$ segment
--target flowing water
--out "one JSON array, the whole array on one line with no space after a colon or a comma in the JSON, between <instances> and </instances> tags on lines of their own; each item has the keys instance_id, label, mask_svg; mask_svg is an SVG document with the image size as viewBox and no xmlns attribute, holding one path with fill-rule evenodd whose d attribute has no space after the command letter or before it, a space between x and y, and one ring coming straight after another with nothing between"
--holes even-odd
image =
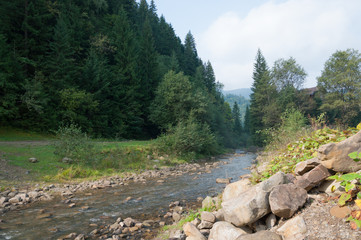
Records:
<instances>
[{"instance_id":1,"label":"flowing water","mask_svg":"<svg viewBox=\"0 0 361 240\"><path fill-rule=\"evenodd\" d=\"M198 197L204 197L208 195L215 195L223 190L224 184L216 184L216 178L225 178L232 177L236 182L240 175L250 173L247 169L256 155L252 154L234 154L217 160L226 161L229 164L221 165L217 168L213 169L211 173L193 174L192 173L169 178L163 183L158 183L156 179L149 180L145 183L130 183L129 185L90 191L78 194L72 199L76 206L72 208L61 202L61 198L56 198L50 201L34 203L21 209L8 212L0 216L5 221L0 224L0 239L27 239L31 240L46 239L55 239L59 237L72 232L81 233L88 233L94 229L88 225L94 223L100 225L107 223L113 223L118 216L139 218L147 216L158 215L161 210L167 209L170 202L179 200L194 201ZM125 201L129 196L133 200Z\"/></svg>"}]
</instances>

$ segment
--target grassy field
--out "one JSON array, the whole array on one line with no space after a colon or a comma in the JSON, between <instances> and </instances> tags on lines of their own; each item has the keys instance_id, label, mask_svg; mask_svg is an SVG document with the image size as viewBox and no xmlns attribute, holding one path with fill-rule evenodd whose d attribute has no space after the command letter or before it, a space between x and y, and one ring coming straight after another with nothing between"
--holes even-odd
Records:
<instances>
[{"instance_id":1,"label":"grassy field","mask_svg":"<svg viewBox=\"0 0 361 240\"><path fill-rule=\"evenodd\" d=\"M101 139L102 140L92 139L90 142L92 146L91 151L84 154L84 158L72 164L63 163L60 156L56 155L54 145L57 141L56 136L44 135L37 133L25 132L9 128L0 128L0 159L6 159L8 169L16 166L29 172L29 176L35 181L42 180L50 181L75 180L81 178L94 178L109 175L120 174L126 172L138 172L147 169L151 169L156 165L159 167L167 165L173 165L184 162L178 159L160 155L153 146L152 141L124 141L120 142ZM34 157L38 159L38 163L30 163L28 159ZM5 168L0 171L0 176L2 171L7 171Z\"/></svg>"}]
</instances>

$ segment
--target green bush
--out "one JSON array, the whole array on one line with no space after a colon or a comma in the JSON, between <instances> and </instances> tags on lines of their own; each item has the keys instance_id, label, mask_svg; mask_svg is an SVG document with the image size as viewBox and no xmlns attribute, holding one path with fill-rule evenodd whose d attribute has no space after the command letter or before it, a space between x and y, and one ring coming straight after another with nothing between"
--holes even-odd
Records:
<instances>
[{"instance_id":1,"label":"green bush","mask_svg":"<svg viewBox=\"0 0 361 240\"><path fill-rule=\"evenodd\" d=\"M218 146L215 137L207 124L203 124L198 122L191 117L188 121L181 121L175 126L170 128L167 133L158 138L157 142L157 146L159 150L166 153L173 154L178 156L193 155L197 154L208 155L215 154L218 150Z\"/></svg>"},{"instance_id":2,"label":"green bush","mask_svg":"<svg viewBox=\"0 0 361 240\"><path fill-rule=\"evenodd\" d=\"M94 159L94 144L90 140L86 133L82 132L81 128L74 124L71 124L67 126L62 126L56 131L56 135L57 141L55 141L55 154L61 158L61 159L65 157L70 158L75 162L80 163L85 163L90 164Z\"/></svg>"},{"instance_id":3,"label":"green bush","mask_svg":"<svg viewBox=\"0 0 361 240\"><path fill-rule=\"evenodd\" d=\"M302 112L293 108L285 110L281 117L281 125L277 128L272 128L264 130L263 132L267 137L267 143L266 150L274 150L279 149L285 146L289 143L297 139L306 134L310 130L306 126L307 119L305 117Z\"/></svg>"}]
</instances>

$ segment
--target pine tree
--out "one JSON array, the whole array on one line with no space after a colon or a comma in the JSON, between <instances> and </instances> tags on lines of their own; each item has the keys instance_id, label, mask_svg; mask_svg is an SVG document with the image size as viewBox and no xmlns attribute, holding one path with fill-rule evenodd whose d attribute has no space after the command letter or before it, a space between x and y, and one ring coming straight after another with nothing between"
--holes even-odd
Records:
<instances>
[{"instance_id":1,"label":"pine tree","mask_svg":"<svg viewBox=\"0 0 361 240\"><path fill-rule=\"evenodd\" d=\"M137 44L135 40L135 36L131 28L127 16L127 14L122 7L113 26L113 39L116 50L115 57L115 65L113 68L114 74L114 86L116 86L116 90L113 97L116 104L118 113L116 113L122 117L116 119L110 118L113 122L111 125L117 128L120 135L126 137L135 137L140 135L143 123L141 116L141 107L139 89L141 87L137 73Z\"/></svg>"},{"instance_id":2,"label":"pine tree","mask_svg":"<svg viewBox=\"0 0 361 240\"><path fill-rule=\"evenodd\" d=\"M242 127L240 119L240 110L238 105L237 102L234 102L232 110L233 125L234 133L237 135L235 136L240 136L242 132Z\"/></svg>"},{"instance_id":3,"label":"pine tree","mask_svg":"<svg viewBox=\"0 0 361 240\"><path fill-rule=\"evenodd\" d=\"M195 40L191 32L189 31L186 36L184 46L184 61L183 63L184 67L184 72L185 74L190 76L194 76L196 69L199 65L199 61L196 47Z\"/></svg>"},{"instance_id":4,"label":"pine tree","mask_svg":"<svg viewBox=\"0 0 361 240\"><path fill-rule=\"evenodd\" d=\"M255 145L263 145L265 138L260 131L266 128L264 121L265 112L267 112L267 107L269 107L272 101L274 92L272 87L271 80L267 64L265 59L259 48L256 57L256 61L254 65L253 78L254 81L252 87L252 91L250 103L251 131Z\"/></svg>"}]
</instances>

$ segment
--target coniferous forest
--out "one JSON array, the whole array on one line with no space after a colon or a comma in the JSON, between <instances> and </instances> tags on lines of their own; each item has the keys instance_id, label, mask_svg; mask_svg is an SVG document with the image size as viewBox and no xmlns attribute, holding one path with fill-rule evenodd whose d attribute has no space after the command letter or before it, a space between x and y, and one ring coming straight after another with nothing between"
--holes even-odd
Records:
<instances>
[{"instance_id":1,"label":"coniferous forest","mask_svg":"<svg viewBox=\"0 0 361 240\"><path fill-rule=\"evenodd\" d=\"M236 146L233 115L230 105L225 102L221 92L221 85L216 80L211 63L202 61L198 55L194 38L190 31L183 41L177 37L171 24L162 16L158 17L155 3L143 0L138 3L133 0L66 0L62 1L40 0L16 0L12 1L1 1L0 36L0 87L0 121L2 126L11 126L39 131L47 131L56 130L60 125L75 124L93 137L100 137L124 139L147 139L154 138L180 124L195 124L208 131L218 142L226 146Z\"/></svg>"},{"instance_id":2,"label":"coniferous forest","mask_svg":"<svg viewBox=\"0 0 361 240\"><path fill-rule=\"evenodd\" d=\"M290 116L302 115L301 121L311 122L323 113L329 123L354 126L361 121L360 96L361 57L357 50L336 51L326 63L318 82L317 88L302 89L307 73L293 58L280 59L270 68L259 49L254 64L252 92L250 102L229 95L225 100L221 92L222 86L216 79L211 62L202 60L198 55L194 37L190 31L182 41L164 16L158 16L155 1L115 0L66 0L62 1L44 0L0 1L0 125L43 132L56 131L59 127L74 124L94 138L139 139L153 139L163 134L172 134L176 136L188 136L186 141L198 142L191 138L196 135L212 145L235 147L241 145L264 145L267 140L267 130L277 128ZM202 152L208 152L204 144Z\"/></svg>"}]
</instances>

